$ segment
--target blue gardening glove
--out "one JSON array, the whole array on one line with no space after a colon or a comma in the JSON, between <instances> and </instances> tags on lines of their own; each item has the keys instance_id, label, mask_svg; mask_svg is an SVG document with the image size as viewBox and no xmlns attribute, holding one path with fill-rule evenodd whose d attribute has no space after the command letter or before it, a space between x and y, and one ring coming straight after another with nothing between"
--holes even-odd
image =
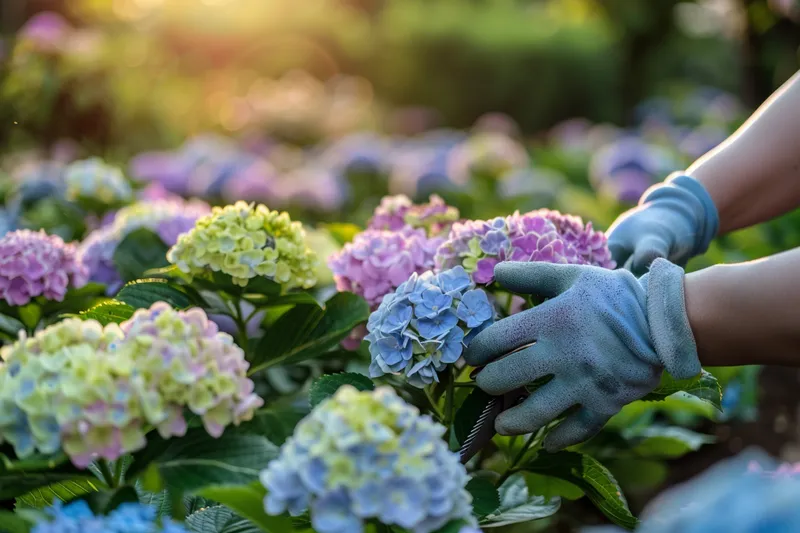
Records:
<instances>
[{"instance_id":1,"label":"blue gardening glove","mask_svg":"<svg viewBox=\"0 0 800 533\"><path fill-rule=\"evenodd\" d=\"M554 451L590 438L625 405L644 396L657 386L664 368L676 379L692 378L701 372L694 338L686 315L683 287L683 269L662 259L654 261L649 274L639 279L626 270L609 270L591 266L542 263L500 263L495 270L496 280L510 291L550 298L539 306L501 320L477 335L463 355L472 366L486 366L477 375L476 384L489 394L500 395L552 374L552 380L537 390L521 404L500 414L495 424L498 433L508 435L531 433L551 422L573 406L582 406L547 435L544 445L547 450Z\"/></svg>"},{"instance_id":2,"label":"blue gardening glove","mask_svg":"<svg viewBox=\"0 0 800 533\"><path fill-rule=\"evenodd\" d=\"M710 196L702 184L690 177L682 175L672 175L665 183L652 187L642 196L638 207L630 210L619 217L608 231L608 245L616 264L631 271L637 275L644 274L652 261L657 258L665 258L678 265L685 266L689 259L705 252L719 229L718 212Z\"/></svg>"}]
</instances>

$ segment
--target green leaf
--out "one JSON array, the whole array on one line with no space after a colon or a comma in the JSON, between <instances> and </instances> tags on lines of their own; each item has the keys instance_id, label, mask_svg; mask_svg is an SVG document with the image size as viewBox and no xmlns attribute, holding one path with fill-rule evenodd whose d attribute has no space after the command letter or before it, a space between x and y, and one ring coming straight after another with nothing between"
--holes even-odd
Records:
<instances>
[{"instance_id":1,"label":"green leaf","mask_svg":"<svg viewBox=\"0 0 800 533\"><path fill-rule=\"evenodd\" d=\"M186 520L186 525L193 533L261 533L261 529L245 519L236 515L231 510L226 507L220 505L205 508L189 515Z\"/></svg>"},{"instance_id":2,"label":"green leaf","mask_svg":"<svg viewBox=\"0 0 800 533\"><path fill-rule=\"evenodd\" d=\"M119 243L114 252L113 261L118 272L123 280L130 281L141 278L147 270L165 266L169 264L166 258L168 247L155 232L147 229L139 229L130 233Z\"/></svg>"},{"instance_id":3,"label":"green leaf","mask_svg":"<svg viewBox=\"0 0 800 533\"><path fill-rule=\"evenodd\" d=\"M255 295L247 294L243 297L248 301L259 307L272 307L292 305L312 305L321 308L323 307L321 303L315 299L313 295L307 292L294 292L288 294L272 296L264 295Z\"/></svg>"},{"instance_id":4,"label":"green leaf","mask_svg":"<svg viewBox=\"0 0 800 533\"><path fill-rule=\"evenodd\" d=\"M259 343L249 374L280 364L295 363L312 358L329 350L338 344L357 325L367 320L369 313L369 308L365 300L351 293L341 292L332 297L326 304L324 310L310 305L299 305L282 315L267 332Z\"/></svg>"},{"instance_id":5,"label":"green leaf","mask_svg":"<svg viewBox=\"0 0 800 533\"><path fill-rule=\"evenodd\" d=\"M596 460L588 455L569 451L553 453L540 452L535 459L524 466L524 470L563 479L579 487L603 514L618 525L632 529L638 524L638 520L632 514L617 482L609 470Z\"/></svg>"},{"instance_id":6,"label":"green leaf","mask_svg":"<svg viewBox=\"0 0 800 533\"><path fill-rule=\"evenodd\" d=\"M98 479L76 479L57 482L52 484L37 488L17 498L17 506L38 509L46 507L52 504L57 500L64 502L70 501L92 493L96 493L106 487Z\"/></svg>"},{"instance_id":7,"label":"green leaf","mask_svg":"<svg viewBox=\"0 0 800 533\"><path fill-rule=\"evenodd\" d=\"M264 437L238 432L228 431L217 439L207 434L204 428L190 429L185 437L164 440L156 434L151 434L146 448L134 455L134 460L128 471L128 476L130 480L144 472L149 468L155 468L166 486L186 492L193 492L210 485L245 484L257 479L260 471L278 454L278 448Z\"/></svg>"},{"instance_id":8,"label":"green leaf","mask_svg":"<svg viewBox=\"0 0 800 533\"><path fill-rule=\"evenodd\" d=\"M0 530L3 533L29 533L35 524L19 514L4 510L0 510Z\"/></svg>"},{"instance_id":9,"label":"green leaf","mask_svg":"<svg viewBox=\"0 0 800 533\"><path fill-rule=\"evenodd\" d=\"M528 486L531 493L541 495L547 498L552 498L557 497L569 500L576 500L584 496L584 492L580 488L569 482L562 479L529 472L525 472L525 478Z\"/></svg>"},{"instance_id":10,"label":"green leaf","mask_svg":"<svg viewBox=\"0 0 800 533\"><path fill-rule=\"evenodd\" d=\"M192 300L187 293L178 286L162 279L150 278L130 282L123 287L117 295L116 299L129 305L135 309L148 308L154 303L161 301L165 302L177 309L185 309L193 304Z\"/></svg>"},{"instance_id":11,"label":"green leaf","mask_svg":"<svg viewBox=\"0 0 800 533\"><path fill-rule=\"evenodd\" d=\"M313 382L309 391L309 401L312 408L314 407L329 397L333 396L340 387L344 385L350 385L361 391L369 391L374 390L375 386L371 379L361 374L353 373L337 373L322 376Z\"/></svg>"},{"instance_id":12,"label":"green leaf","mask_svg":"<svg viewBox=\"0 0 800 533\"><path fill-rule=\"evenodd\" d=\"M288 437L292 435L298 422L308 414L309 410L300 408L292 405L286 406L275 406L273 405L268 408L262 409L256 412L252 420L243 424L235 429L239 432L258 435L265 437L271 442L278 446L282 445Z\"/></svg>"},{"instance_id":13,"label":"green leaf","mask_svg":"<svg viewBox=\"0 0 800 533\"><path fill-rule=\"evenodd\" d=\"M611 460L607 465L609 469L621 485L629 490L649 490L657 488L666 480L668 473L668 469L666 465L663 461L626 457L615 460Z\"/></svg>"},{"instance_id":14,"label":"green leaf","mask_svg":"<svg viewBox=\"0 0 800 533\"><path fill-rule=\"evenodd\" d=\"M30 329L34 329L39 322L42 315L42 310L40 306L33 302L31 302L17 309L18 314L23 324Z\"/></svg>"},{"instance_id":15,"label":"green leaf","mask_svg":"<svg viewBox=\"0 0 800 533\"><path fill-rule=\"evenodd\" d=\"M15 460L0 452L0 500L6 500L18 497L40 488L57 483L64 483L74 481L89 480L97 485L103 486L88 470L80 470L74 467L63 453L52 455L36 455L23 460Z\"/></svg>"},{"instance_id":16,"label":"green leaf","mask_svg":"<svg viewBox=\"0 0 800 533\"><path fill-rule=\"evenodd\" d=\"M25 330L25 326L18 320L12 317L8 316L4 314L0 314L0 331L4 332L16 340L19 332Z\"/></svg>"},{"instance_id":17,"label":"green leaf","mask_svg":"<svg viewBox=\"0 0 800 533\"><path fill-rule=\"evenodd\" d=\"M362 228L354 224L348 223L330 223L321 225L321 227L325 230L341 245L347 244L353 240L356 235L362 231Z\"/></svg>"},{"instance_id":18,"label":"green leaf","mask_svg":"<svg viewBox=\"0 0 800 533\"><path fill-rule=\"evenodd\" d=\"M696 451L705 444L713 443L716 439L712 436L698 433L685 428L674 426L652 426L623 432L625 437L634 442L632 451L641 457L656 458L678 458L692 451Z\"/></svg>"},{"instance_id":19,"label":"green leaf","mask_svg":"<svg viewBox=\"0 0 800 533\"><path fill-rule=\"evenodd\" d=\"M521 474L514 474L508 478L498 490L499 500L499 506L494 512L480 520L480 527L485 528L490 528L531 521L549 517L556 513L560 507L561 501L557 498L548 500L544 497L539 495L530 495L529 490L524 478Z\"/></svg>"},{"instance_id":20,"label":"green leaf","mask_svg":"<svg viewBox=\"0 0 800 533\"><path fill-rule=\"evenodd\" d=\"M82 319L86 320L93 319L98 321L103 325L114 323L118 324L127 320L133 315L135 309L129 305L115 300L111 300L97 305L85 311L81 312L78 316Z\"/></svg>"},{"instance_id":21,"label":"green leaf","mask_svg":"<svg viewBox=\"0 0 800 533\"><path fill-rule=\"evenodd\" d=\"M498 491L493 484L487 479L478 477L474 477L466 484L466 490L472 495L473 499L472 505L475 515L482 518L491 514L499 508L500 504L500 497Z\"/></svg>"},{"instance_id":22,"label":"green leaf","mask_svg":"<svg viewBox=\"0 0 800 533\"><path fill-rule=\"evenodd\" d=\"M199 492L201 496L225 505L241 516L260 526L263 531L270 533L282 533L292 530L292 522L288 516L273 516L267 515L264 509L264 499L267 490L258 481L247 485L241 486L216 486L208 487Z\"/></svg>"},{"instance_id":23,"label":"green leaf","mask_svg":"<svg viewBox=\"0 0 800 533\"><path fill-rule=\"evenodd\" d=\"M722 390L718 381L713 375L704 369L698 376L685 380L676 380L666 372L663 373L660 385L652 392L641 399L644 401L661 401L674 394L680 392L685 392L709 403L721 412Z\"/></svg>"},{"instance_id":24,"label":"green leaf","mask_svg":"<svg viewBox=\"0 0 800 533\"><path fill-rule=\"evenodd\" d=\"M456 413L454 419L454 433L459 445L463 444L477 422L486 405L494 398L492 396L478 388L474 388L464 401Z\"/></svg>"},{"instance_id":25,"label":"green leaf","mask_svg":"<svg viewBox=\"0 0 800 533\"><path fill-rule=\"evenodd\" d=\"M85 500L95 514L106 515L124 503L140 503L139 496L135 488L131 486L123 486L111 491L92 492L79 499Z\"/></svg>"}]
</instances>

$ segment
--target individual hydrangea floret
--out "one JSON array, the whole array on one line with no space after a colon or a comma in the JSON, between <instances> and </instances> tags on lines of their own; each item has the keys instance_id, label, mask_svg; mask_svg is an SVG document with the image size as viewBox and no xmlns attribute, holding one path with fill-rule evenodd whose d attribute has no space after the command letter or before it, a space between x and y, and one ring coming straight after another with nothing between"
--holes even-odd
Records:
<instances>
[{"instance_id":1,"label":"individual hydrangea floret","mask_svg":"<svg viewBox=\"0 0 800 533\"><path fill-rule=\"evenodd\" d=\"M117 507L105 516L94 514L85 500L77 500L65 505L58 500L53 506L45 510L46 517L31 528L31 533L146 533L189 533L183 526L172 521L167 517L158 517L155 508L139 503L123 503Z\"/></svg>"},{"instance_id":2,"label":"individual hydrangea floret","mask_svg":"<svg viewBox=\"0 0 800 533\"><path fill-rule=\"evenodd\" d=\"M410 384L419 387L439 381L438 373L459 359L466 344L478 333L493 323L495 316L494 310L485 292L477 289L463 267L459 266L435 275L430 271L418 276L414 274L393 293L386 296L378 309L371 314L367 326L369 333L366 338L370 345L371 362L370 377L378 377L388 373L404 373Z\"/></svg>"},{"instance_id":3,"label":"individual hydrangea floret","mask_svg":"<svg viewBox=\"0 0 800 533\"><path fill-rule=\"evenodd\" d=\"M359 234L339 252L329 257L328 264L333 272L338 290L353 292L364 297L373 309L380 304L382 298L408 279L414 273L421 273L434 268L434 256L443 239L437 237L429 238L424 230L405 226L397 231L367 230Z\"/></svg>"},{"instance_id":4,"label":"individual hydrangea floret","mask_svg":"<svg viewBox=\"0 0 800 533\"><path fill-rule=\"evenodd\" d=\"M593 230L590 224L585 226L579 217L573 217L544 209L523 214L515 213L506 217L500 217L490 220L472 220L454 224L446 240L436 252L436 266L441 269L462 265L478 284L488 284L494 280L494 268L499 262L506 261L588 264L610 268L614 266L604 233Z\"/></svg>"},{"instance_id":5,"label":"individual hydrangea floret","mask_svg":"<svg viewBox=\"0 0 800 533\"><path fill-rule=\"evenodd\" d=\"M155 232L168 247L176 243L179 235L192 229L198 219L210 212L210 207L202 201L190 201L166 199L154 201L143 201L121 209L115 216L111 223L90 233L81 245L81 255L90 269L90 280L107 284L109 294L113 294L121 286L122 281L113 260L114 254L121 241L132 232L141 229L147 229Z\"/></svg>"},{"instance_id":6,"label":"individual hydrangea floret","mask_svg":"<svg viewBox=\"0 0 800 533\"><path fill-rule=\"evenodd\" d=\"M81 287L88 281L89 269L82 261L75 245L71 243L67 244L58 236L47 234L43 231L18 230L4 234L0 240L0 299L15 307L28 304L33 297L42 296L49 300L62 301L69 287Z\"/></svg>"},{"instance_id":7,"label":"individual hydrangea floret","mask_svg":"<svg viewBox=\"0 0 800 533\"><path fill-rule=\"evenodd\" d=\"M176 311L162 301L149 308L137 311L129 321L103 326L92 320L68 319L40 331L32 338L22 336L18 342L0 351L4 364L0 366L0 442L10 441L18 457L24 458L35 452L50 453L63 449L77 467L84 468L97 458L112 460L146 446L145 433L155 426L163 438L185 434L188 426L183 414L185 408L201 418L208 433L217 438L226 426L248 420L263 401L253 393L254 385L246 376L248 366L243 353L227 334L219 333L202 310Z\"/></svg>"},{"instance_id":8,"label":"individual hydrangea floret","mask_svg":"<svg viewBox=\"0 0 800 533\"><path fill-rule=\"evenodd\" d=\"M223 208L215 207L210 215L200 218L192 230L182 235L168 253L167 258L183 272L190 275L199 275L209 271L220 272L230 275L234 283L244 288L253 277L263 276L278 282L287 290L295 287L310 288L316 284L316 255L308 246L302 224L291 220L288 214L269 210L266 206L250 204L241 201Z\"/></svg>"},{"instance_id":9,"label":"individual hydrangea floret","mask_svg":"<svg viewBox=\"0 0 800 533\"><path fill-rule=\"evenodd\" d=\"M385 196L374 212L373 216L368 225L368 229L397 231L408 225L417 228L423 227L429 230L429 234L436 235L443 231L459 218L459 211L455 208L447 205L442 198L437 195L431 195L427 204L414 204L406 195L396 195L394 196Z\"/></svg>"},{"instance_id":10,"label":"individual hydrangea floret","mask_svg":"<svg viewBox=\"0 0 800 533\"><path fill-rule=\"evenodd\" d=\"M72 200L89 199L112 206L130 202L133 197L132 189L119 168L108 165L99 158L92 158L71 163L65 169L64 178L66 185L66 198Z\"/></svg>"},{"instance_id":11,"label":"individual hydrangea floret","mask_svg":"<svg viewBox=\"0 0 800 533\"><path fill-rule=\"evenodd\" d=\"M384 524L398 526L411 533L430 533L455 520L462 520L467 525L473 525L471 496L464 488L469 479L456 454L450 451L443 439L445 428L403 401L388 386L361 392L350 386L343 386L336 394L319 405L296 427L294 435L285 443L278 458L272 461L261 475L262 482L269 492L264 501L267 513L275 515L288 511L294 517L309 509L314 530L320 533L363 533L367 521L376 520Z\"/></svg>"}]
</instances>

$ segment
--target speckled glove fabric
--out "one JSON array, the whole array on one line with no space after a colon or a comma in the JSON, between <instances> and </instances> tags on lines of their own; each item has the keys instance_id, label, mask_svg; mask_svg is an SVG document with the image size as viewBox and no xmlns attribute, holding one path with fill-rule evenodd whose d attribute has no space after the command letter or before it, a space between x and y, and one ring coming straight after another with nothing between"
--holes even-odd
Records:
<instances>
[{"instance_id":1,"label":"speckled glove fabric","mask_svg":"<svg viewBox=\"0 0 800 533\"><path fill-rule=\"evenodd\" d=\"M652 261L659 257L668 259L674 263L683 266L693 257L705 252L718 231L719 221L717 209L708 193L701 183L686 175L673 175L664 183L650 188L642 197L637 207L620 216L608 231L608 244L613 257L619 266L626 268L638 275L644 274Z\"/></svg>"},{"instance_id":2,"label":"speckled glove fabric","mask_svg":"<svg viewBox=\"0 0 800 533\"><path fill-rule=\"evenodd\" d=\"M496 420L496 431L505 435L530 433L551 422L573 406L581 406L550 432L545 441L546 450L553 451L584 441L600 430L607 421L625 405L644 396L657 386L664 368L676 379L692 378L701 371L695 342L686 314L683 289L683 269L663 259L653 262L649 275L639 279L627 270L609 270L591 266L539 263L500 263L495 270L496 279L504 287L518 294L531 294L550 299L540 305L497 322L478 335L463 354L470 366L485 366L476 377L477 385L491 395L501 395L551 374L554 379L537 390L521 404L502 413Z\"/></svg>"}]
</instances>

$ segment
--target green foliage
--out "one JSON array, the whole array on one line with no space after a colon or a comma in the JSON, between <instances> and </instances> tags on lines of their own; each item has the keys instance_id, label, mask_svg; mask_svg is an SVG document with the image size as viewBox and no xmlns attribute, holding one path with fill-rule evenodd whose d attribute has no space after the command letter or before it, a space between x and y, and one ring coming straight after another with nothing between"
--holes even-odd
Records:
<instances>
[{"instance_id":1,"label":"green foliage","mask_svg":"<svg viewBox=\"0 0 800 533\"><path fill-rule=\"evenodd\" d=\"M118 272L123 280L130 281L142 278L147 270L167 266L166 255L168 248L157 234L147 229L139 229L130 233L119 243L114 252L113 261Z\"/></svg>"},{"instance_id":2,"label":"green foliage","mask_svg":"<svg viewBox=\"0 0 800 533\"><path fill-rule=\"evenodd\" d=\"M198 510L187 517L186 521L186 525L190 531L197 533L261 533L262 530L257 526L244 518L238 516L225 506L217 505ZM288 532L292 530L284 530Z\"/></svg>"},{"instance_id":3,"label":"green foliage","mask_svg":"<svg viewBox=\"0 0 800 533\"><path fill-rule=\"evenodd\" d=\"M323 376L313 382L309 391L309 402L312 408L329 397L333 396L340 387L344 385L350 385L359 390L373 390L375 386L373 382L367 377L363 375L354 373L340 373L338 374L331 374Z\"/></svg>"},{"instance_id":4,"label":"green foliage","mask_svg":"<svg viewBox=\"0 0 800 533\"><path fill-rule=\"evenodd\" d=\"M78 316L85 320L95 319L103 325L114 323L118 324L130 318L136 310L128 304L114 300L111 300L97 305L85 311L81 312Z\"/></svg>"},{"instance_id":5,"label":"green foliage","mask_svg":"<svg viewBox=\"0 0 800 533\"><path fill-rule=\"evenodd\" d=\"M57 500L67 502L98 491L103 489L106 486L96 479L75 479L55 483L35 489L17 498L17 508L22 507L35 508L39 509L51 505Z\"/></svg>"},{"instance_id":6,"label":"green foliage","mask_svg":"<svg viewBox=\"0 0 800 533\"><path fill-rule=\"evenodd\" d=\"M654 425L637 429L633 429L625 433L626 438L633 440L632 452L639 456L651 458L675 458L680 457L691 451L696 451L704 445L716 441L714 437L698 433L688 429L674 426L670 427Z\"/></svg>"},{"instance_id":7,"label":"green foliage","mask_svg":"<svg viewBox=\"0 0 800 533\"><path fill-rule=\"evenodd\" d=\"M553 453L540 452L536 458L523 466L523 470L559 478L578 486L594 504L611 520L618 525L631 529L637 525L638 521L631 512L619 485L609 470L592 457L580 453L568 451Z\"/></svg>"},{"instance_id":8,"label":"green foliage","mask_svg":"<svg viewBox=\"0 0 800 533\"><path fill-rule=\"evenodd\" d=\"M337 345L357 325L367 320L370 310L362 298L351 293L340 292L327 301L324 309L311 305L299 305L284 314L269 328L257 347L256 352L251 362L252 366L250 374L278 365L295 363L316 357Z\"/></svg>"},{"instance_id":9,"label":"green foliage","mask_svg":"<svg viewBox=\"0 0 800 533\"><path fill-rule=\"evenodd\" d=\"M500 495L494 485L487 479L478 477L474 477L468 483L466 488L473 498L473 510L476 515L481 518L485 517L495 512L500 506Z\"/></svg>"},{"instance_id":10,"label":"green foliage","mask_svg":"<svg viewBox=\"0 0 800 533\"><path fill-rule=\"evenodd\" d=\"M266 514L264 510L264 499L266 491L259 481L248 485L224 486L213 486L203 489L200 494L209 499L225 505L241 516L249 520L260 527L265 533L283 533L292 529L291 520L286 516L271 516Z\"/></svg>"},{"instance_id":11,"label":"green foliage","mask_svg":"<svg viewBox=\"0 0 800 533\"><path fill-rule=\"evenodd\" d=\"M514 474L503 483L498 490L499 505L495 511L480 520L480 527L485 528L492 528L546 518L556 513L560 507L560 500L556 498L550 499L537 495L531 495L525 480L522 474Z\"/></svg>"},{"instance_id":12,"label":"green foliage","mask_svg":"<svg viewBox=\"0 0 800 533\"><path fill-rule=\"evenodd\" d=\"M29 533L33 526L34 522L25 518L25 517L19 514L10 512L11 511L0 510L0 524L2 524L0 531L4 533Z\"/></svg>"},{"instance_id":13,"label":"green foliage","mask_svg":"<svg viewBox=\"0 0 800 533\"><path fill-rule=\"evenodd\" d=\"M132 281L124 286L117 295L116 299L131 306L135 309L148 308L154 303L161 301L165 302L177 309L184 309L196 303L185 290L174 284L162 279L152 278Z\"/></svg>"},{"instance_id":14,"label":"green foliage","mask_svg":"<svg viewBox=\"0 0 800 533\"><path fill-rule=\"evenodd\" d=\"M684 380L676 380L670 376L667 372L663 373L660 385L653 391L644 397L642 401L658 401L663 400L675 393L684 392L701 399L713 405L717 410L722 411L721 403L722 397L722 390L716 378L704 369L699 376Z\"/></svg>"}]
</instances>

